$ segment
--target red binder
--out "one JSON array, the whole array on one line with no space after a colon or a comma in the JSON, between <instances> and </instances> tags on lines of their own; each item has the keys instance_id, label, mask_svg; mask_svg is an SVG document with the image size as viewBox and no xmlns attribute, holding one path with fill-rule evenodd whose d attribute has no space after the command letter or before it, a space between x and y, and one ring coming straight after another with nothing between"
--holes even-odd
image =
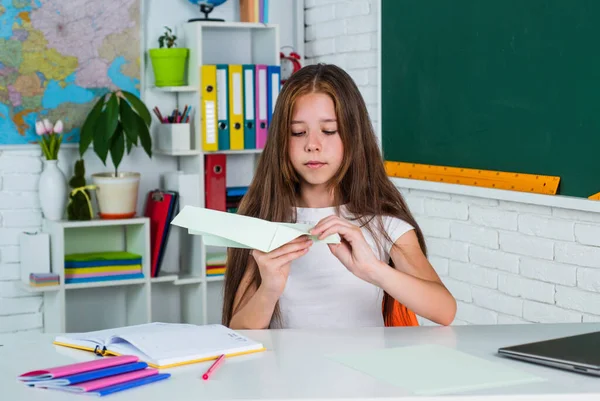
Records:
<instances>
[{"instance_id":1,"label":"red binder","mask_svg":"<svg viewBox=\"0 0 600 401\"><path fill-rule=\"evenodd\" d=\"M156 190L149 191L146 202L144 216L149 218L150 222L151 262L151 277L157 277L160 270L160 265L167 241L170 223L174 216L174 211L176 207L177 197L177 193L170 191L165 191Z\"/></svg>"},{"instance_id":2,"label":"red binder","mask_svg":"<svg viewBox=\"0 0 600 401\"><path fill-rule=\"evenodd\" d=\"M205 156L205 208L226 212L226 154L210 154Z\"/></svg>"}]
</instances>

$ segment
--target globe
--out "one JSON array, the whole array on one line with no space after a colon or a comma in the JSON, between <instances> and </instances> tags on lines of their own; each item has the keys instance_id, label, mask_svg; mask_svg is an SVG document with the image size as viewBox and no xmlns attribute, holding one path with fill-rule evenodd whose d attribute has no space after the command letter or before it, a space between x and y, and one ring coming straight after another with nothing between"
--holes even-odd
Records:
<instances>
[{"instance_id":1,"label":"globe","mask_svg":"<svg viewBox=\"0 0 600 401\"><path fill-rule=\"evenodd\" d=\"M199 6L200 12L204 13L204 18L196 18L188 20L188 22L203 21L219 21L223 22L225 20L221 19L209 18L208 15L212 12L214 8L223 4L228 0L187 0L193 4Z\"/></svg>"}]
</instances>

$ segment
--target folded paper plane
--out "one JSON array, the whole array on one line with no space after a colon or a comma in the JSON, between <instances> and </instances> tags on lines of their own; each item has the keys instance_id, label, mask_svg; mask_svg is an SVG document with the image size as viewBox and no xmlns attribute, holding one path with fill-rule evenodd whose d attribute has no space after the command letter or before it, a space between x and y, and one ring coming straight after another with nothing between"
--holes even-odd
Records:
<instances>
[{"instance_id":1,"label":"folded paper plane","mask_svg":"<svg viewBox=\"0 0 600 401\"><path fill-rule=\"evenodd\" d=\"M303 235L309 235L315 242L334 243L340 243L340 237L337 233L320 240L315 236L310 235L309 230L314 226L309 224L273 222L257 218L205 208L186 205L170 223L188 229L189 234L201 235L206 245L227 247L256 249L265 252L269 252Z\"/></svg>"}]
</instances>

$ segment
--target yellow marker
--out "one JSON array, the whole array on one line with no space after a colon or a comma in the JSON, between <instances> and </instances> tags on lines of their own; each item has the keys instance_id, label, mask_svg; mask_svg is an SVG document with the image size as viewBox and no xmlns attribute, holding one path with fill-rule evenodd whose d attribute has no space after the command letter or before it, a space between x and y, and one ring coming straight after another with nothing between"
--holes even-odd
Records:
<instances>
[{"instance_id":1,"label":"yellow marker","mask_svg":"<svg viewBox=\"0 0 600 401\"><path fill-rule=\"evenodd\" d=\"M531 174L464 168L389 161L385 161L385 165L386 171L389 176L456 184L477 186L500 189L547 194L557 194L560 177Z\"/></svg>"}]
</instances>

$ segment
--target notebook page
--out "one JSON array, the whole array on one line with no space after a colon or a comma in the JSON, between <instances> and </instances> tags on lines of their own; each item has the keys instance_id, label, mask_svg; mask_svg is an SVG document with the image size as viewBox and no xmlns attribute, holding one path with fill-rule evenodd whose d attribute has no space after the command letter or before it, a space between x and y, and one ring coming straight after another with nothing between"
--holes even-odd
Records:
<instances>
[{"instance_id":1,"label":"notebook page","mask_svg":"<svg viewBox=\"0 0 600 401\"><path fill-rule=\"evenodd\" d=\"M111 344L108 348L116 352L121 353L134 347L149 358L150 362L160 365L164 365L227 354L261 349L262 345L222 325L208 325L200 326L181 324L167 324L167 325L140 332L130 332L111 339Z\"/></svg>"}]
</instances>

